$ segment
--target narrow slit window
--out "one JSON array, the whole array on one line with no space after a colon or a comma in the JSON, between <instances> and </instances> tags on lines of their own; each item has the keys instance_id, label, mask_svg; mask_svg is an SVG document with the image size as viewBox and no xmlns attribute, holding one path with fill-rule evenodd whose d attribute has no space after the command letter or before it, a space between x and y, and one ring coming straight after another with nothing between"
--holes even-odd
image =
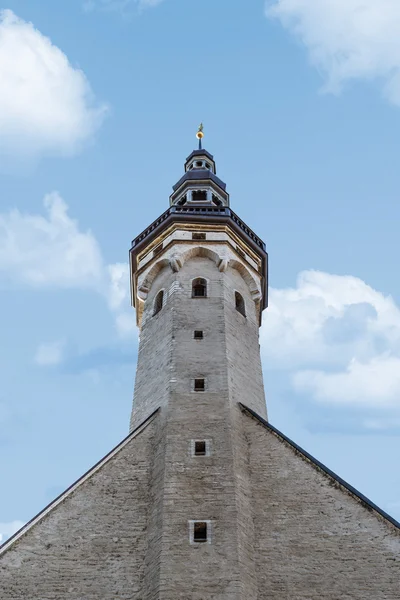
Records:
<instances>
[{"instance_id":1,"label":"narrow slit window","mask_svg":"<svg viewBox=\"0 0 400 600\"><path fill-rule=\"evenodd\" d=\"M197 543L200 543L207 542L208 538L208 531L207 522L196 521L195 523L194 521L193 537L193 541Z\"/></svg>"},{"instance_id":2,"label":"narrow slit window","mask_svg":"<svg viewBox=\"0 0 400 600\"><path fill-rule=\"evenodd\" d=\"M153 316L154 316L159 312L160 312L163 306L164 295L164 291L162 290L160 290L157 294L154 303Z\"/></svg>"},{"instance_id":3,"label":"narrow slit window","mask_svg":"<svg viewBox=\"0 0 400 600\"><path fill-rule=\"evenodd\" d=\"M202 297L206 297L207 295L207 283L205 279L201 278L198 278L192 281L192 297L196 297L197 298Z\"/></svg>"},{"instance_id":4,"label":"narrow slit window","mask_svg":"<svg viewBox=\"0 0 400 600\"><path fill-rule=\"evenodd\" d=\"M246 317L245 307L245 303L243 298L241 294L240 293L236 291L235 294L235 300L236 310L240 313L245 317Z\"/></svg>"},{"instance_id":5,"label":"narrow slit window","mask_svg":"<svg viewBox=\"0 0 400 600\"><path fill-rule=\"evenodd\" d=\"M194 448L194 452L195 456L206 456L207 451L206 442L205 440L197 440L199 441L195 441Z\"/></svg>"},{"instance_id":6,"label":"narrow slit window","mask_svg":"<svg viewBox=\"0 0 400 600\"><path fill-rule=\"evenodd\" d=\"M194 333L194 339L201 340L203 339L204 335L202 330L195 330Z\"/></svg>"},{"instance_id":7,"label":"narrow slit window","mask_svg":"<svg viewBox=\"0 0 400 600\"><path fill-rule=\"evenodd\" d=\"M192 235L192 239L195 240L206 240L206 233L198 232L193 232Z\"/></svg>"},{"instance_id":8,"label":"narrow slit window","mask_svg":"<svg viewBox=\"0 0 400 600\"><path fill-rule=\"evenodd\" d=\"M194 379L194 391L199 392L201 392L205 390L205 379L203 378L198 378Z\"/></svg>"}]
</instances>

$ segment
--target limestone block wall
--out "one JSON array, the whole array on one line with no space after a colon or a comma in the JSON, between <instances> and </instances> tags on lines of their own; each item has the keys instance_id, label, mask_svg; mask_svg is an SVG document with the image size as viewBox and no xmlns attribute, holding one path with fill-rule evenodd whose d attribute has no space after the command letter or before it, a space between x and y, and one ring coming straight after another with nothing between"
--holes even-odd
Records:
<instances>
[{"instance_id":1,"label":"limestone block wall","mask_svg":"<svg viewBox=\"0 0 400 600\"><path fill-rule=\"evenodd\" d=\"M169 382L168 393L162 398L161 427L158 438L153 483L157 509L153 507L152 524L148 527L155 533L149 552L150 560L148 584L152 591L150 597L171 600L182 597L197 600L216 597L222 600L253 600L257 598L256 571L254 562L250 484L247 471L247 449L244 434L238 440L241 414L235 402L244 396L252 406L265 414L265 406L258 341L258 313L250 288L237 269L220 270L214 258L193 253L176 272L167 267L155 276L145 305L142 330L155 326L149 339L169 356L168 360L159 356L160 364L168 364ZM211 544L192 545L189 539L189 523L192 519L211 521ZM154 381L149 385L145 378L134 399L138 410L148 402L148 394L142 397L143 391L150 385L165 385L156 365L157 355L153 355ZM146 303L152 306L153 299L161 288L171 290L159 315L148 317ZM192 280L198 276L207 280L207 298L192 298ZM192 457L192 440L207 439L210 445L210 456ZM235 308L235 289L245 298L247 316L243 317ZM193 392L194 378L206 378L205 392ZM203 338L200 342L194 339L194 330L203 330ZM148 356L142 364L145 371L152 357ZM163 311L165 321L155 321ZM161 398L164 394L152 391L154 397ZM161 323L169 324L163 330Z\"/></svg>"},{"instance_id":2,"label":"limestone block wall","mask_svg":"<svg viewBox=\"0 0 400 600\"><path fill-rule=\"evenodd\" d=\"M152 421L98 470L84 481L62 501L0 555L0 596L2 600L58 600L63 597L72 600L90 600L123 598L131 600L143 600L146 550L148 545L148 523L150 492L150 479L153 451L153 439L156 421Z\"/></svg>"},{"instance_id":3,"label":"limestone block wall","mask_svg":"<svg viewBox=\"0 0 400 600\"><path fill-rule=\"evenodd\" d=\"M254 551L256 562L259 600L322 600L398 600L400 587L400 531L374 511L368 508L290 447L248 415L243 414L249 450L249 465L255 537Z\"/></svg>"},{"instance_id":4,"label":"limestone block wall","mask_svg":"<svg viewBox=\"0 0 400 600\"><path fill-rule=\"evenodd\" d=\"M160 600L219 598L223 600L241 600L240 570L238 566L235 485L233 461L225 332L224 274L217 267L215 262L206 257L195 256L186 262L176 276L179 285L173 299L174 307L173 329L174 361L171 395L166 409L163 518L160 564ZM211 544L191 544L189 537L189 520L206 520L211 522ZM210 457L193 457L191 451L191 439L207 439L210 443ZM192 298L191 280L200 276L207 280L208 298ZM206 378L206 392L192 392L191 381L196 377ZM204 340L198 341L193 338L194 329L203 330Z\"/></svg>"},{"instance_id":5,"label":"limestone block wall","mask_svg":"<svg viewBox=\"0 0 400 600\"><path fill-rule=\"evenodd\" d=\"M224 284L226 349L228 364L230 401L233 407L240 401L265 418L267 414L265 399L259 341L259 324L257 306L250 292L247 284L237 269L228 267L224 275ZM235 290L243 296L245 302L246 318L235 309Z\"/></svg>"},{"instance_id":6,"label":"limestone block wall","mask_svg":"<svg viewBox=\"0 0 400 600\"><path fill-rule=\"evenodd\" d=\"M176 388L176 379L182 377L182 369L175 369L176 353L176 331L183 331L187 339L192 339L195 326L188 328L188 317L195 307L195 315L199 316L203 310L207 313L201 322L208 332L202 347L207 346L211 355L217 355L219 351L224 353L224 364L214 360L213 367L222 366L221 374L228 377L231 402L236 403L246 397L246 404L262 415L266 415L258 337L261 292L260 275L250 272L245 260L235 256L229 246L220 246L213 251L209 244L203 246L181 247L175 248L174 258L168 255L169 250L160 254L159 260L140 275L137 290L147 290L143 294L141 328L131 428L159 406L168 404L169 393ZM209 272L209 292L207 298L192 299L191 280L198 277L207 278ZM247 317L240 315L235 307L235 290L241 293L245 301ZM154 299L160 290L164 290L164 308L157 315L153 316ZM222 383L218 381L218 371L214 367L211 378L207 378L207 386L213 381L214 390L221 390ZM189 362L192 373L191 378L195 377L196 353L185 357L183 364ZM216 326L222 337L217 344L210 335ZM173 316L177 309L177 302L180 306L179 319L175 319L175 332L172 329ZM190 379L185 378L189 387Z\"/></svg>"},{"instance_id":7,"label":"limestone block wall","mask_svg":"<svg viewBox=\"0 0 400 600\"><path fill-rule=\"evenodd\" d=\"M175 276L171 269L167 264L159 273L150 290L144 306L143 319L143 325L140 331L140 338L134 392L133 407L130 426L131 431L154 411L159 407L167 404L170 392L170 381L172 377L173 352L172 331L174 286ZM164 290L164 307L157 315L153 316L155 298L160 290Z\"/></svg>"}]
</instances>

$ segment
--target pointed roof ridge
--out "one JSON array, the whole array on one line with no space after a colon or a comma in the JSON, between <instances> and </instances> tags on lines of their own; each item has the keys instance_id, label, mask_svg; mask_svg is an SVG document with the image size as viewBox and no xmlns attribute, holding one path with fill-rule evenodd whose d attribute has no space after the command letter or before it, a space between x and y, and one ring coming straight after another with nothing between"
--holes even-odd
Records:
<instances>
[{"instance_id":1,"label":"pointed roof ridge","mask_svg":"<svg viewBox=\"0 0 400 600\"><path fill-rule=\"evenodd\" d=\"M158 408L150 415L110 451L93 466L46 506L13 535L0 545L0 555L6 551L14 542L21 537L52 510L57 506L68 496L95 473L116 454L132 439L142 432L150 423L154 418L161 408Z\"/></svg>"},{"instance_id":2,"label":"pointed roof ridge","mask_svg":"<svg viewBox=\"0 0 400 600\"><path fill-rule=\"evenodd\" d=\"M348 483L305 450L298 445L279 430L250 408L239 402L239 406L242 412L246 412L266 428L291 447L304 458L308 460L314 467L316 467L326 475L332 479L364 505L366 509L375 511L381 517L388 521L394 526L400 530L400 523L396 519L392 517L355 488Z\"/></svg>"}]
</instances>

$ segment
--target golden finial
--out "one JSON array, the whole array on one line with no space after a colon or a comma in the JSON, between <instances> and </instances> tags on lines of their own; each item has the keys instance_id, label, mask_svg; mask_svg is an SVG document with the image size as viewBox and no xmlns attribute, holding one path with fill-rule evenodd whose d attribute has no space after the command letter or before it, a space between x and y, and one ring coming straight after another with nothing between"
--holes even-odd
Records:
<instances>
[{"instance_id":1,"label":"golden finial","mask_svg":"<svg viewBox=\"0 0 400 600\"><path fill-rule=\"evenodd\" d=\"M198 130L196 134L196 137L199 141L199 149L202 149L202 138L204 137L203 128L203 123L200 123Z\"/></svg>"}]
</instances>

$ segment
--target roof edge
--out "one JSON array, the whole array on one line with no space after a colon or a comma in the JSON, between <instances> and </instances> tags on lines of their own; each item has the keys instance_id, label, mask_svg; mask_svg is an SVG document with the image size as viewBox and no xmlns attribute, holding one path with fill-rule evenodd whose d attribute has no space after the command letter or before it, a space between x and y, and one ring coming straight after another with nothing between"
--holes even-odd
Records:
<instances>
[{"instance_id":1,"label":"roof edge","mask_svg":"<svg viewBox=\"0 0 400 600\"><path fill-rule=\"evenodd\" d=\"M48 514L49 512L57 506L68 496L112 458L116 454L132 439L138 435L142 430L146 428L159 412L160 408L158 408L132 431L109 452L92 467L66 489L30 520L20 529L2 544L0 544L0 555L4 552L16 541L26 533L32 527Z\"/></svg>"},{"instance_id":2,"label":"roof edge","mask_svg":"<svg viewBox=\"0 0 400 600\"><path fill-rule=\"evenodd\" d=\"M373 510L397 528L400 529L400 523L379 507L360 492L327 467L322 463L294 442L284 434L255 412L240 402L239 406L242 412L246 412L261 424L268 429L314 465L320 469L323 473L331 478L357 499L369 510Z\"/></svg>"}]
</instances>

